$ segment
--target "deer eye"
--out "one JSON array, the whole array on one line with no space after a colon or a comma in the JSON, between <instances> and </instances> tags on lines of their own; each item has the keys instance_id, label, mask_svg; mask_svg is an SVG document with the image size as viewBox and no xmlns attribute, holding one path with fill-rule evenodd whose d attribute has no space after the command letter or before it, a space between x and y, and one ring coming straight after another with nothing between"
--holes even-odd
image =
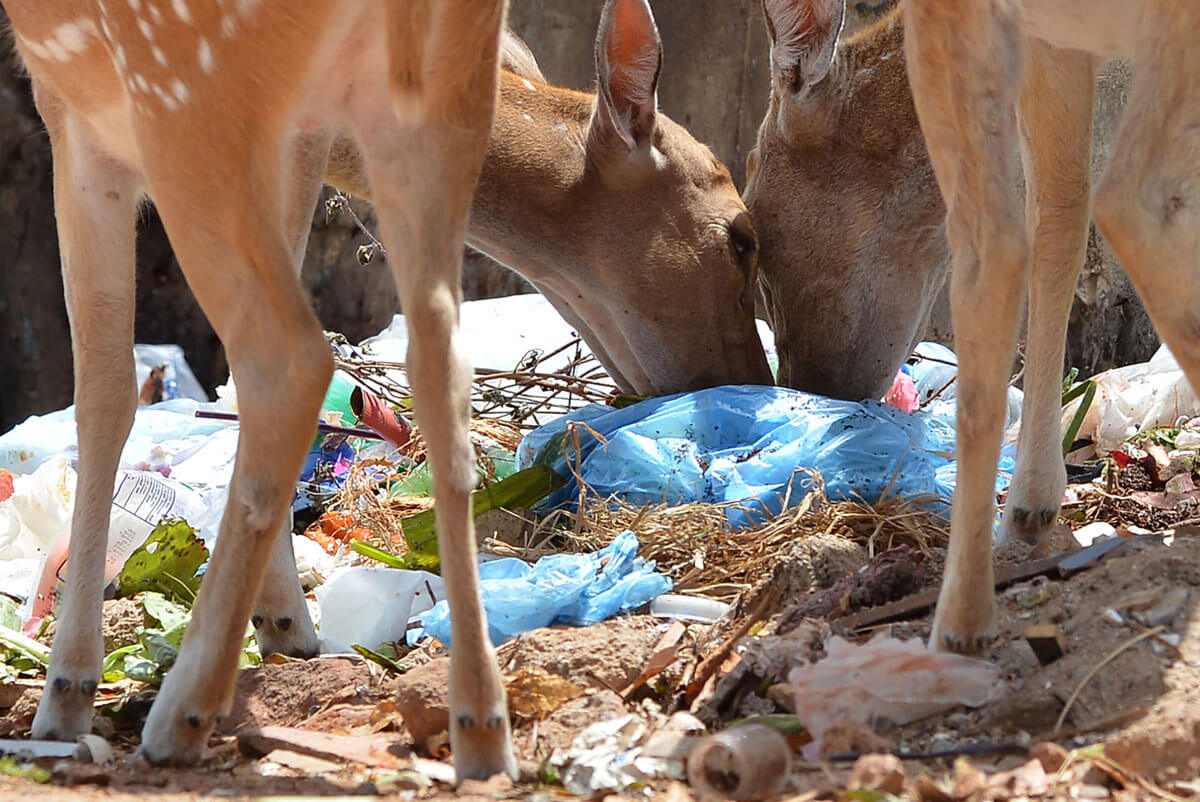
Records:
<instances>
[{"instance_id":1,"label":"deer eye","mask_svg":"<svg viewBox=\"0 0 1200 802\"><path fill-rule=\"evenodd\" d=\"M755 233L743 216L739 216L729 225L729 242L731 250L738 261L743 263L756 253L758 245Z\"/></svg>"}]
</instances>

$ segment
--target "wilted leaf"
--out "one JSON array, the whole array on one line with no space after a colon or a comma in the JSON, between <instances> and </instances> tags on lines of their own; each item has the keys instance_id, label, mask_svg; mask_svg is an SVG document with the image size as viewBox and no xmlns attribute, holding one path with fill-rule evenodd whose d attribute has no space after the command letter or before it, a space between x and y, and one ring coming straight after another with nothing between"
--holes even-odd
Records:
<instances>
[{"instance_id":1,"label":"wilted leaf","mask_svg":"<svg viewBox=\"0 0 1200 802\"><path fill-rule=\"evenodd\" d=\"M563 678L540 669L527 669L519 672L506 682L510 711L513 716L526 719L540 719L554 712L567 702L584 694L585 689Z\"/></svg>"}]
</instances>

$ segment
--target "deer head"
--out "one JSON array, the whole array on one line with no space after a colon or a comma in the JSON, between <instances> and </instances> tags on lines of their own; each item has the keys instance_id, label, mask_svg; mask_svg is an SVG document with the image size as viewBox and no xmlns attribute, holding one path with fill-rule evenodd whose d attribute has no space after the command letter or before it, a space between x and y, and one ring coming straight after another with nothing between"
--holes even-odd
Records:
<instances>
[{"instance_id":1,"label":"deer head","mask_svg":"<svg viewBox=\"0 0 1200 802\"><path fill-rule=\"evenodd\" d=\"M949 257L943 233L945 210L927 155L905 72L902 22L896 14L840 42L845 0L762 0L771 43L771 98L755 147L748 156L748 181L744 196L759 234L762 283L780 360L778 380L783 385L852 400L881 397L919 337L933 301L947 274Z\"/></svg>"}]
</instances>

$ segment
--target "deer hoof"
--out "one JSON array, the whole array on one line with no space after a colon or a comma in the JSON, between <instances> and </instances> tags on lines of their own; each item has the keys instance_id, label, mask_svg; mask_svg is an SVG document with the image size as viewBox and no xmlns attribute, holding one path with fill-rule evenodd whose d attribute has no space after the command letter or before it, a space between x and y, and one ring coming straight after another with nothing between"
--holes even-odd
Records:
<instances>
[{"instance_id":1,"label":"deer hoof","mask_svg":"<svg viewBox=\"0 0 1200 802\"><path fill-rule=\"evenodd\" d=\"M94 700L98 679L92 676L73 678L63 673L47 679L46 690L39 703L32 726L32 737L39 740L74 741L77 737L91 732Z\"/></svg>"},{"instance_id":2,"label":"deer hoof","mask_svg":"<svg viewBox=\"0 0 1200 802\"><path fill-rule=\"evenodd\" d=\"M512 747L509 723L506 714L495 712L482 716L460 715L453 718L455 725L452 740L452 747L457 780L474 779L485 780L497 774L507 774L515 780L519 774Z\"/></svg>"}]
</instances>

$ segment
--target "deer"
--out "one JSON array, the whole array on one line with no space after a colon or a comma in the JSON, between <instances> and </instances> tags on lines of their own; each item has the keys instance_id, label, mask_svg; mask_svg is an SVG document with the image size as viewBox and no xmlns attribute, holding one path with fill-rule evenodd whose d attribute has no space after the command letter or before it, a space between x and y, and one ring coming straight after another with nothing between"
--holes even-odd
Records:
<instances>
[{"instance_id":1,"label":"deer","mask_svg":"<svg viewBox=\"0 0 1200 802\"><path fill-rule=\"evenodd\" d=\"M664 395L724 384L773 384L754 320L758 247L756 233L728 170L707 148L656 108L657 69L632 70L635 58L656 66L662 58L661 39L648 5L636 4L628 14L603 14L596 36L597 95L548 85L526 45L509 30L502 37L500 87L496 116L468 222L466 242L524 276L576 328L621 390L642 395ZM262 651L298 657L315 657L320 645L295 570L289 528L285 520L251 619ZM310 143L311 182L324 171L324 181L369 201L373 194L360 150L346 137ZM303 253L303 235L311 209L296 209L297 265ZM680 282L689 287L690 304L672 302ZM612 103L612 112L597 113L598 106ZM638 125L623 128L626 117Z\"/></svg>"},{"instance_id":2,"label":"deer","mask_svg":"<svg viewBox=\"0 0 1200 802\"><path fill-rule=\"evenodd\" d=\"M747 154L747 180L743 195L758 233L760 282L779 357L778 384L847 400L882 397L920 337L931 308L949 273L949 251L943 233L945 209L928 157L904 67L904 28L897 11L853 35L843 36L844 3L801 0L761 0L771 48L769 56L770 96L755 145Z\"/></svg>"},{"instance_id":3,"label":"deer","mask_svg":"<svg viewBox=\"0 0 1200 802\"><path fill-rule=\"evenodd\" d=\"M195 763L220 714L228 710L243 623L251 617L265 644L287 650L305 639L303 622L275 612L303 610L289 544L278 532L332 365L321 331L296 279L307 226L324 173L371 195L412 333L409 361L416 416L430 444L443 570L453 615L450 740L458 779L516 773L503 686L484 628L468 499L473 477L466 431L469 366L454 340L462 249L475 188L493 187L474 201L480 238L573 311L592 280L620 281L612 271L564 277L538 260L566 251L577 269L623 249L554 244L564 231L534 227L535 257L523 263L514 218L495 207L546 175L559 178L558 195L541 190L538 202L569 200L609 214L638 197L628 186L675 205L664 219L691 224L646 244L647 266L670 265L670 253L692 259L668 277L673 282L693 269L722 268L721 300L752 310L756 240L727 172L707 151L657 112L654 96L662 48L646 0L607 0L597 46L598 98L545 87L529 54L506 40L504 60L526 76L499 76L503 0L427 0L398 4L312 2L297 8L272 0L144 1L5 0L17 51L30 76L54 156L56 209L74 354L80 451L77 502L69 539L73 559L45 689L33 726L34 737L70 739L89 730L100 665L99 609L108 502L120 448L131 426L134 399L121 391L131 380L134 219L143 196L155 201L186 277L224 343L239 390L242 432L230 499L188 634L147 721L138 755L154 764ZM648 272L630 279L630 294L578 315L606 336L613 364L639 365L620 374L630 387L655 387L654 334L672 322L669 313L635 303L657 280ZM498 97L514 97L525 127L500 113L502 135L487 141ZM712 380L718 367L663 374L665 386ZM769 377L760 345L738 361L745 376ZM649 334L626 337L600 329L614 320L627 332L644 324ZM704 354L715 361L731 354L723 343ZM546 226L546 208L532 218Z\"/></svg>"},{"instance_id":4,"label":"deer","mask_svg":"<svg viewBox=\"0 0 1200 802\"><path fill-rule=\"evenodd\" d=\"M1195 323L1196 216L1193 186L1200 164L1193 142L1200 92L1193 85L1192 44L1200 40L1200 10L1185 2L1041 2L906 0L897 14L847 41L845 56L836 55L844 13L843 0L763 0L772 36L773 110L788 126L764 120L745 198L759 226L764 281L771 282L787 267L777 244L785 234L759 205L785 208L786 198L765 198L798 181L767 173L808 169L782 160L787 131L836 130L856 88L885 79L892 92L861 95L862 115L873 105L878 119L872 134L881 142L905 140L893 157L910 159L908 181L895 179L887 162L842 164L840 176L883 183L876 195L897 210L905 196L913 216L891 221L878 216L884 206L839 202L869 218L849 217L863 244L898 233L892 257L875 265L881 293L891 292L910 278L914 285L901 290L909 300L929 298L929 284L943 268L936 243L941 215L951 263L951 306L960 361L956 436L959 468L947 562L930 636L932 648L978 654L996 638L993 569L994 476L1001 443L1005 393L1024 304L1029 300L1025 394L1016 470L1001 521L1000 538L1038 542L1056 522L1067 478L1059 443L1061 375L1070 307L1092 219L1131 278L1157 330L1176 356L1193 387L1200 386L1200 360ZM1130 59L1136 74L1109 163L1093 192L1089 174L1095 74L1111 57ZM915 120L924 144L941 210L929 191L929 172L913 138ZM855 274L842 294L870 298L874 290ZM892 364L864 365L869 382L880 382ZM917 260L917 248L927 239L933 258ZM888 323L894 334L903 339L907 324ZM1024 173L1024 214L1017 181ZM829 271L829 266L812 265L802 270Z\"/></svg>"},{"instance_id":5,"label":"deer","mask_svg":"<svg viewBox=\"0 0 1200 802\"><path fill-rule=\"evenodd\" d=\"M70 537L71 567L44 693L34 720L34 737L69 739L89 730L102 655L100 628L101 574L115 468L134 413L132 345L135 217L144 194L154 200L187 279L224 345L239 389L241 430L236 466L220 533L186 638L147 719L138 754L153 764L196 762L218 717L230 704L240 639L263 578L332 369L330 350L295 273L296 210L314 208L319 184L299 161L329 130L353 140L361 152L402 302L414 330L409 362L417 418L426 434L439 509L438 534L454 629L449 697L457 778L516 773L503 685L483 624L468 495L474 482L467 431L469 366L455 339L462 248L472 196L484 158L496 100L505 0L412 0L402 3L257 0L94 0L5 0L18 54L26 68L52 145L56 213L73 346L79 450L78 490ZM619 0L608 13L629 14L629 0Z\"/></svg>"},{"instance_id":6,"label":"deer","mask_svg":"<svg viewBox=\"0 0 1200 802\"><path fill-rule=\"evenodd\" d=\"M625 69L625 81L611 81L609 65L635 54L661 64L663 45L652 15L604 17L596 38L596 95L549 85L526 45L511 31L505 32L497 114L468 224L467 243L525 277L581 335L621 391L644 396L665 395L725 384L774 384L753 320L757 285L757 235L727 168L685 129L656 109L658 71ZM369 201L371 190L352 142L333 141L324 181ZM613 114L594 114L599 102L631 110L636 124L624 133L615 127ZM671 303L679 285L688 286L691 304ZM622 136L638 143L632 149Z\"/></svg>"}]
</instances>

